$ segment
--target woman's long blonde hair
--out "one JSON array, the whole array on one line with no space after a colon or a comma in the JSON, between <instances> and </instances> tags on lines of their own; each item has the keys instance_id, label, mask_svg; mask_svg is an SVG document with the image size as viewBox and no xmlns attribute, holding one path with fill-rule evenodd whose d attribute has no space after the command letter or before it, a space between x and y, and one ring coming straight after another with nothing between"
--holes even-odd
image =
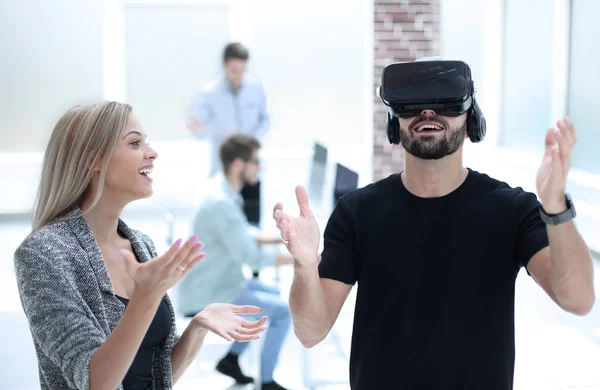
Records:
<instances>
[{"instance_id":1,"label":"woman's long blonde hair","mask_svg":"<svg viewBox=\"0 0 600 390\"><path fill-rule=\"evenodd\" d=\"M96 104L76 106L68 110L58 121L51 135L44 157L40 183L32 217L32 228L36 230L59 218L79 205L93 177L94 167L101 166L98 186L91 209L97 204L102 192L108 161L116 146L122 132L126 125L132 109L129 105L116 102L104 102Z\"/></svg>"}]
</instances>

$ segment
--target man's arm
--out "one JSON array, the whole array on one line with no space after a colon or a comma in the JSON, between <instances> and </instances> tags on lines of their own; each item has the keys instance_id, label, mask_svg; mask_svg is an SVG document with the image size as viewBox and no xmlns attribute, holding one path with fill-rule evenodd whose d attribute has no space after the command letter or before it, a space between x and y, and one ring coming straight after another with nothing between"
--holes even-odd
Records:
<instances>
[{"instance_id":1,"label":"man's arm","mask_svg":"<svg viewBox=\"0 0 600 390\"><path fill-rule=\"evenodd\" d=\"M198 137L209 136L210 134L211 127L214 121L214 114L209 104L209 100L205 91L199 90L190 109L190 110L186 124L186 128L193 134Z\"/></svg>"},{"instance_id":2,"label":"man's arm","mask_svg":"<svg viewBox=\"0 0 600 390\"><path fill-rule=\"evenodd\" d=\"M273 265L276 260L276 254L269 251L262 251L255 238L250 232L248 223L241 211L234 206L225 202L220 202L215 206L214 211L215 220L218 221L216 227L221 241L225 247L228 253L230 258L240 264L247 264L253 269L257 270L265 266Z\"/></svg>"},{"instance_id":3,"label":"man's arm","mask_svg":"<svg viewBox=\"0 0 600 390\"><path fill-rule=\"evenodd\" d=\"M575 226L572 220L558 225L546 225L549 249L542 249L530 259L529 270L536 280L564 310L580 315L585 315L590 312L594 304L595 298L593 282L593 267L590 252ZM536 186L544 211L549 214L559 214L566 211L565 189L567 177L570 166L570 155L576 143L575 127L568 118L557 121L557 127L551 127L546 134L545 143L545 153L536 178Z\"/></svg>"},{"instance_id":4,"label":"man's arm","mask_svg":"<svg viewBox=\"0 0 600 390\"><path fill-rule=\"evenodd\" d=\"M295 333L304 346L310 348L324 339L332 328L353 285L358 279L358 258L355 246L354 222L344 199L340 199L330 216L324 235L323 263L318 252L320 236L318 225L309 206L308 196L303 186L297 186L296 195L301 215L296 219L282 212L283 207L279 202L274 208L273 216L289 251L294 257L294 277L290 292L290 309Z\"/></svg>"},{"instance_id":5,"label":"man's arm","mask_svg":"<svg viewBox=\"0 0 600 390\"><path fill-rule=\"evenodd\" d=\"M185 125L188 131L190 131L193 135L198 136L202 135L203 131L202 123L197 119L194 115L190 114L187 121Z\"/></svg>"},{"instance_id":6,"label":"man's arm","mask_svg":"<svg viewBox=\"0 0 600 390\"><path fill-rule=\"evenodd\" d=\"M276 236L272 236L261 233L256 236L256 241L258 245L270 245L279 244L283 243L283 242L280 237Z\"/></svg>"},{"instance_id":7,"label":"man's arm","mask_svg":"<svg viewBox=\"0 0 600 390\"><path fill-rule=\"evenodd\" d=\"M294 266L294 277L290 292L289 306L296 336L307 349L316 345L324 339L330 331L338 317L342 307L351 291L352 286L332 279L319 278L317 266L303 266L296 262Z\"/></svg>"},{"instance_id":8,"label":"man's arm","mask_svg":"<svg viewBox=\"0 0 600 390\"><path fill-rule=\"evenodd\" d=\"M594 271L591 256L588 248L572 221L556 226L547 225L548 236L550 245L536 253L529 262L527 268L536 281L561 308L571 313L583 316L590 312L594 304L595 298L593 278Z\"/></svg>"}]
</instances>

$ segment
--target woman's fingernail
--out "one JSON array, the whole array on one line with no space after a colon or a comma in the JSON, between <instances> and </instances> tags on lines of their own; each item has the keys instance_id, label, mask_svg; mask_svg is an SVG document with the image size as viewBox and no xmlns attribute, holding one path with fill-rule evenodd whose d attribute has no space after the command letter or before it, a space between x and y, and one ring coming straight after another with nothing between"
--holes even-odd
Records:
<instances>
[{"instance_id":1,"label":"woman's fingernail","mask_svg":"<svg viewBox=\"0 0 600 390\"><path fill-rule=\"evenodd\" d=\"M124 260L126 257L126 252L123 250L119 250L120 255L123 257Z\"/></svg>"},{"instance_id":2,"label":"woman's fingernail","mask_svg":"<svg viewBox=\"0 0 600 390\"><path fill-rule=\"evenodd\" d=\"M179 247L181 244L182 240L181 238L179 239L175 242L175 246Z\"/></svg>"},{"instance_id":3,"label":"woman's fingernail","mask_svg":"<svg viewBox=\"0 0 600 390\"><path fill-rule=\"evenodd\" d=\"M195 244L195 248L198 249L202 248L203 247L203 243L201 242L199 242Z\"/></svg>"},{"instance_id":4,"label":"woman's fingernail","mask_svg":"<svg viewBox=\"0 0 600 390\"><path fill-rule=\"evenodd\" d=\"M198 240L198 236L196 235L195 235L191 237L192 242L193 241L197 241Z\"/></svg>"}]
</instances>

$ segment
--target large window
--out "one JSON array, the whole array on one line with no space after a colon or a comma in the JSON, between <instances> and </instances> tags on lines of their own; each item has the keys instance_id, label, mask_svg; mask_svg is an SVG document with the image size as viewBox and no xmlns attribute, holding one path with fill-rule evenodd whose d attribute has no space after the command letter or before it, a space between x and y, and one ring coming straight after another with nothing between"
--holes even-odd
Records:
<instances>
[{"instance_id":1,"label":"large window","mask_svg":"<svg viewBox=\"0 0 600 390\"><path fill-rule=\"evenodd\" d=\"M77 104L92 103L103 99L103 59L102 0L77 1L69 0L51 1L0 1L0 103L0 153L29 152L40 152L44 150L52 130L61 115L69 108Z\"/></svg>"},{"instance_id":2,"label":"large window","mask_svg":"<svg viewBox=\"0 0 600 390\"><path fill-rule=\"evenodd\" d=\"M568 114L576 126L578 139L577 145L573 152L572 161L573 167L600 174L600 112L598 104L600 100L600 53L599 48L600 26L598 22L600 18L600 0L571 0L571 24L569 85L568 102Z\"/></svg>"},{"instance_id":3,"label":"large window","mask_svg":"<svg viewBox=\"0 0 600 390\"><path fill-rule=\"evenodd\" d=\"M500 143L507 147L543 154L544 138L547 128L554 125L559 116L566 114L575 122L579 142L573 153L572 160L573 167L600 175L600 128L596 107L600 89L600 55L597 37L600 37L600 0L571 0L567 3L543 0L505 0L504 67ZM532 26L531 15L535 15L536 25Z\"/></svg>"},{"instance_id":4,"label":"large window","mask_svg":"<svg viewBox=\"0 0 600 390\"><path fill-rule=\"evenodd\" d=\"M548 127L555 118L552 118L553 40L553 9L546 0L506 0L504 48L504 81L501 120L501 144L507 147L543 153L544 137Z\"/></svg>"}]
</instances>

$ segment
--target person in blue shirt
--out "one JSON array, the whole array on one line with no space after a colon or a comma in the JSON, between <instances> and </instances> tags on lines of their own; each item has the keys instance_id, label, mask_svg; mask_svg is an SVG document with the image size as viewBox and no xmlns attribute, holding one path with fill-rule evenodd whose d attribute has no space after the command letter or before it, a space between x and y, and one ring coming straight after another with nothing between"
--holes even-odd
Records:
<instances>
[{"instance_id":1,"label":"person in blue shirt","mask_svg":"<svg viewBox=\"0 0 600 390\"><path fill-rule=\"evenodd\" d=\"M287 302L281 299L277 288L263 283L257 278L246 279L242 268L245 263L256 270L269 265L293 264L291 255L277 255L275 251L262 251L261 246L269 244L278 244L282 242L279 237L268 237L254 234L243 212L243 200L240 193L244 185L255 183L259 172L258 151L261 145L255 137L242 133L235 133L226 138L219 149L224 170L210 179L194 217L192 231L203 239L206 258L189 272L179 285L179 311L186 316L192 316L213 302L225 302L240 305L255 305L261 307L268 318L268 324L261 363L261 376L262 390L284 390L272 379L280 351L291 323ZM242 374L237 357L245 350L246 345L235 342L228 353L217 365L218 371L233 378L240 384L252 383L253 379Z\"/></svg>"},{"instance_id":2,"label":"person in blue shirt","mask_svg":"<svg viewBox=\"0 0 600 390\"><path fill-rule=\"evenodd\" d=\"M256 76L247 71L247 63L249 59L249 51L241 43L235 42L227 45L223 53L223 73L198 91L192 106L187 126L192 133L199 138L209 140L211 147L211 155L210 177L221 171L221 164L218 151L219 146L223 139L233 133L241 132L249 134L260 140L264 137L270 129L271 124L267 109L265 93L261 82Z\"/></svg>"},{"instance_id":3,"label":"person in blue shirt","mask_svg":"<svg viewBox=\"0 0 600 390\"><path fill-rule=\"evenodd\" d=\"M210 145L210 162L209 175L212 176L221 171L221 164L218 151L219 146L223 139L233 133L240 132L249 134L260 140L265 136L270 129L271 124L267 110L265 93L261 82L256 76L247 71L247 65L249 58L249 50L238 42L227 44L223 52L223 74L199 90L193 102L187 127L198 138L208 140ZM241 192L244 203L244 212L250 223L258 226L260 222L260 183L257 179L256 183L245 185Z\"/></svg>"}]
</instances>

